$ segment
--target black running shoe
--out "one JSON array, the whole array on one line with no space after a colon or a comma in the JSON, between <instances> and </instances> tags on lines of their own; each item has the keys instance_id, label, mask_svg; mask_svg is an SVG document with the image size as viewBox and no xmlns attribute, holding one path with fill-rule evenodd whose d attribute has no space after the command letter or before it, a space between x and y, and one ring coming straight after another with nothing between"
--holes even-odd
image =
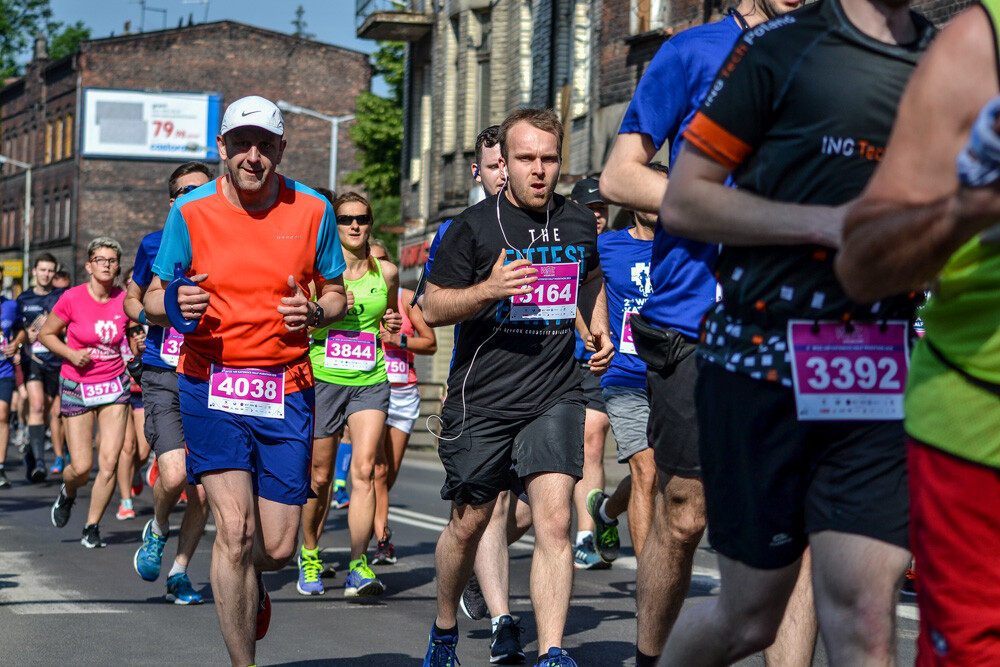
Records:
<instances>
[{"instance_id":1,"label":"black running shoe","mask_svg":"<svg viewBox=\"0 0 1000 667\"><path fill-rule=\"evenodd\" d=\"M54 526L58 528L64 527L67 523L70 517L72 505L75 501L75 497L71 498L65 494L65 485L63 485L55 502L53 503L50 514L51 521Z\"/></svg>"},{"instance_id":2,"label":"black running shoe","mask_svg":"<svg viewBox=\"0 0 1000 667\"><path fill-rule=\"evenodd\" d=\"M490 662L494 664L521 664L526 660L520 641L520 625L509 615L504 615L499 619L496 631L492 633Z\"/></svg>"},{"instance_id":3,"label":"black running shoe","mask_svg":"<svg viewBox=\"0 0 1000 667\"><path fill-rule=\"evenodd\" d=\"M6 474L4 469L0 468L0 489L6 488L10 488L12 483L7 479Z\"/></svg>"},{"instance_id":4,"label":"black running shoe","mask_svg":"<svg viewBox=\"0 0 1000 667\"><path fill-rule=\"evenodd\" d=\"M488 616L489 612L486 602L480 588L477 577L474 573L470 578L469 582L462 595L460 602L460 607L465 614L472 620L479 620Z\"/></svg>"},{"instance_id":5,"label":"black running shoe","mask_svg":"<svg viewBox=\"0 0 1000 667\"><path fill-rule=\"evenodd\" d=\"M30 474L29 480L33 483L39 483L44 482L47 476L47 471L43 462L37 462Z\"/></svg>"},{"instance_id":6,"label":"black running shoe","mask_svg":"<svg viewBox=\"0 0 1000 667\"><path fill-rule=\"evenodd\" d=\"M85 526L82 533L81 544L89 549L106 547L106 543L101 538L98 525L96 524L90 524Z\"/></svg>"}]
</instances>

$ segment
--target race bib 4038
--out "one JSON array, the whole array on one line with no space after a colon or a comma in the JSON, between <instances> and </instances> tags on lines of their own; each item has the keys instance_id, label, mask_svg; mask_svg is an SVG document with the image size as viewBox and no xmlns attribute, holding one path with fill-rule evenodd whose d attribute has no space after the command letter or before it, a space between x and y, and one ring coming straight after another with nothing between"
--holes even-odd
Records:
<instances>
[{"instance_id":1,"label":"race bib 4038","mask_svg":"<svg viewBox=\"0 0 1000 667\"><path fill-rule=\"evenodd\" d=\"M804 320L791 320L788 325L788 339L791 356L797 413L799 421L899 420L904 418L903 397L909 362L907 322L863 323L853 321L849 327L839 322L816 322Z\"/></svg>"},{"instance_id":2,"label":"race bib 4038","mask_svg":"<svg viewBox=\"0 0 1000 667\"><path fill-rule=\"evenodd\" d=\"M280 366L257 368L235 368L212 363L211 368L208 402L208 408L240 415L280 419L284 418L284 368Z\"/></svg>"}]
</instances>

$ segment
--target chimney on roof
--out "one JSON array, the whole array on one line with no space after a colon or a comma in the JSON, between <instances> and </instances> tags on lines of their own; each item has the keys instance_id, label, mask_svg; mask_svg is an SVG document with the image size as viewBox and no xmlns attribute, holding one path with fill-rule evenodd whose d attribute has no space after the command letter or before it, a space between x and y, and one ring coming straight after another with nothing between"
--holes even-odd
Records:
<instances>
[{"instance_id":1,"label":"chimney on roof","mask_svg":"<svg viewBox=\"0 0 1000 667\"><path fill-rule=\"evenodd\" d=\"M49 58L48 53L46 36L42 33L37 33L34 42L34 60L46 60Z\"/></svg>"}]
</instances>

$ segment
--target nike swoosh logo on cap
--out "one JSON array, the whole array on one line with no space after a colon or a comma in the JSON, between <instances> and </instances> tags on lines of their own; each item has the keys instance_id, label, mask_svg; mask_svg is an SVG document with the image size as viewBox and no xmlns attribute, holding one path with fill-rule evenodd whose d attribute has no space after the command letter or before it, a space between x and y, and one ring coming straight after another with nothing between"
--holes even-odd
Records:
<instances>
[{"instance_id":1,"label":"nike swoosh logo on cap","mask_svg":"<svg viewBox=\"0 0 1000 667\"><path fill-rule=\"evenodd\" d=\"M593 193L598 191L600 189L598 188L592 188L588 190L588 193Z\"/></svg>"},{"instance_id":2,"label":"nike swoosh logo on cap","mask_svg":"<svg viewBox=\"0 0 1000 667\"><path fill-rule=\"evenodd\" d=\"M261 110L255 110L251 111L245 111L240 114L244 117L246 116L255 113L257 113Z\"/></svg>"}]
</instances>

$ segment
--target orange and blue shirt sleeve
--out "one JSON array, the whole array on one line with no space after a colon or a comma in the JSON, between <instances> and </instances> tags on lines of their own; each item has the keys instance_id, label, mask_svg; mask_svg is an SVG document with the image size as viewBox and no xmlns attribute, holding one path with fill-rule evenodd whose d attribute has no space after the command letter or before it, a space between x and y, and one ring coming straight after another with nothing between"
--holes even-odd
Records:
<instances>
[{"instance_id":1,"label":"orange and blue shirt sleeve","mask_svg":"<svg viewBox=\"0 0 1000 667\"><path fill-rule=\"evenodd\" d=\"M327 202L319 229L316 242L316 259L315 263L316 271L323 280L330 280L342 275L346 267L338 234L335 217L332 206Z\"/></svg>"},{"instance_id":2,"label":"orange and blue shirt sleeve","mask_svg":"<svg viewBox=\"0 0 1000 667\"><path fill-rule=\"evenodd\" d=\"M738 40L719 71L700 109L683 134L685 139L714 161L731 170L736 170L743 162L762 142L770 126L775 111L776 87L776 74L766 37L762 39L751 31Z\"/></svg>"},{"instance_id":3,"label":"orange and blue shirt sleeve","mask_svg":"<svg viewBox=\"0 0 1000 667\"><path fill-rule=\"evenodd\" d=\"M174 280L174 268L176 264L180 264L186 272L191 267L193 255L191 241L187 223L184 217L180 206L175 204L171 209L166 222L160 246L153 264L153 273L166 281Z\"/></svg>"}]
</instances>

